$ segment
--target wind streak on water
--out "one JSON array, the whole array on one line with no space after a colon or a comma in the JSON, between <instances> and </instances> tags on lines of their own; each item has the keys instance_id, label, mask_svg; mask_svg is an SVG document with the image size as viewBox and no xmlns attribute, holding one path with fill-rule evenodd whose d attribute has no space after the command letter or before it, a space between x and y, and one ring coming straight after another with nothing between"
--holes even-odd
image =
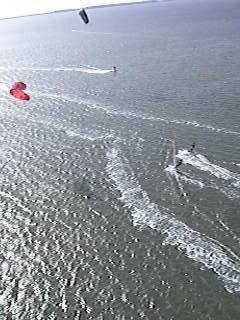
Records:
<instances>
[{"instance_id":1,"label":"wind streak on water","mask_svg":"<svg viewBox=\"0 0 240 320\"><path fill-rule=\"evenodd\" d=\"M215 127L205 124L201 124L195 121L190 121L182 119L173 119L156 117L140 113L136 113L127 111L121 109L121 111L111 106L107 106L104 104L98 103L81 98L81 100L65 95L58 95L57 97L67 101L78 103L85 103L87 108L96 110L112 115L121 116L130 119L139 119L147 121L159 122L163 122L167 124L175 124L187 126L192 126L198 128L206 129L212 131L226 133L224 134L240 135L240 132L239 132L224 128L219 128ZM114 71L110 69L109 70L105 70L97 69L103 71L94 73L106 73ZM49 94L41 94L49 97L50 98L56 98L56 96Z\"/></svg>"},{"instance_id":2,"label":"wind streak on water","mask_svg":"<svg viewBox=\"0 0 240 320\"><path fill-rule=\"evenodd\" d=\"M141 228L145 227L149 227L160 232L165 236L164 245L169 244L177 247L179 251L184 252L189 258L201 263L216 273L223 282L226 290L232 293L236 292L240 292L240 258L228 248L215 240L208 237L192 229L182 222L178 220L164 207L160 208L155 204L151 202L147 193L143 190L134 176L127 160L119 155L121 150L112 147L107 153L108 162L107 167L108 174L115 183L117 188L121 193L120 199L131 212L133 219L133 224Z\"/></svg>"},{"instance_id":3,"label":"wind streak on water","mask_svg":"<svg viewBox=\"0 0 240 320\"><path fill-rule=\"evenodd\" d=\"M84 99L74 98L67 95L58 94L57 96L52 94L42 93L36 95L48 96L47 97L55 99L57 98L62 100L76 103L80 104L84 103L86 106L86 108L93 109L107 114L125 117L125 118L130 119L139 119L147 121L159 122L163 122L167 124L172 124L170 123L187 126L192 126L198 128L206 129L212 131L226 133L224 134L240 135L240 132L239 132L224 128L219 128L215 127L205 124L201 124L195 121L190 121L182 119L175 119L163 118L146 115L146 114L130 112L125 110L117 110L113 106L109 106L96 102ZM101 70L105 72L98 72L101 73L106 73L114 71L110 69L108 70Z\"/></svg>"},{"instance_id":4,"label":"wind streak on water","mask_svg":"<svg viewBox=\"0 0 240 320\"><path fill-rule=\"evenodd\" d=\"M225 128L219 128L209 125L205 124L201 124L195 121L190 121L182 119L175 119L163 118L151 116L144 114L131 112L123 110L119 111L114 108L113 107L91 101L85 99L73 98L69 96L60 94L56 95L45 93L39 93L28 91L31 94L35 94L39 96L46 96L50 98L56 99L57 98L61 100L66 101L72 102L80 104L85 103L87 108L97 110L109 114L113 115L120 116L130 119L139 119L147 121L162 122L168 124L174 124L188 126L192 126L196 128L200 128L216 132L235 135L240 135L240 132ZM25 67L21 68L8 68L0 67L0 70L12 70L19 69L17 70L38 71L46 71L50 72L59 71L63 71L82 72L96 74L103 74L112 73L114 69L101 69L89 66L81 66L77 67L47 68L29 68ZM8 90L7 84L3 83L2 87L5 91Z\"/></svg>"}]
</instances>

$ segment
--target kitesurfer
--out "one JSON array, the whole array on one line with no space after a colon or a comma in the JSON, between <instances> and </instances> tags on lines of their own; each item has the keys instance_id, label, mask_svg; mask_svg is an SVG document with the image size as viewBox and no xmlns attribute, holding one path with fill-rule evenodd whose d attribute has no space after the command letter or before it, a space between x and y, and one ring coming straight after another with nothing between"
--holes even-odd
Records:
<instances>
[{"instance_id":1,"label":"kitesurfer","mask_svg":"<svg viewBox=\"0 0 240 320\"><path fill-rule=\"evenodd\" d=\"M178 168L181 164L182 166L183 161L181 158L179 161L175 166L176 171L179 173L179 170L178 172L179 169Z\"/></svg>"},{"instance_id":2,"label":"kitesurfer","mask_svg":"<svg viewBox=\"0 0 240 320\"><path fill-rule=\"evenodd\" d=\"M177 164L176 164L175 168L178 168L183 162L183 160L181 158Z\"/></svg>"},{"instance_id":3,"label":"kitesurfer","mask_svg":"<svg viewBox=\"0 0 240 320\"><path fill-rule=\"evenodd\" d=\"M181 194L181 197L187 197L188 195L188 193L185 193L185 192Z\"/></svg>"},{"instance_id":4,"label":"kitesurfer","mask_svg":"<svg viewBox=\"0 0 240 320\"><path fill-rule=\"evenodd\" d=\"M116 66L113 66L113 72L117 72L117 70Z\"/></svg>"},{"instance_id":5,"label":"kitesurfer","mask_svg":"<svg viewBox=\"0 0 240 320\"><path fill-rule=\"evenodd\" d=\"M192 153L195 147L195 143L192 143L192 144L189 150L187 150L191 153Z\"/></svg>"}]
</instances>

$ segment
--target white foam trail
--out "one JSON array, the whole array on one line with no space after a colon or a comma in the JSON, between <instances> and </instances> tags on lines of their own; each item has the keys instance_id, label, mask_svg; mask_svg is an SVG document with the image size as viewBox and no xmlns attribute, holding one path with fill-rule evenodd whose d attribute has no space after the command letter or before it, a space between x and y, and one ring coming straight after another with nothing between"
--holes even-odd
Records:
<instances>
[{"instance_id":1,"label":"white foam trail","mask_svg":"<svg viewBox=\"0 0 240 320\"><path fill-rule=\"evenodd\" d=\"M196 185L201 188L202 188L206 185L203 182L193 178L189 176L186 176L184 173L180 174L177 173L175 167L172 165L171 165L164 169L164 170L170 173L170 174L175 176L178 175L178 179L187 183L191 184Z\"/></svg>"},{"instance_id":2,"label":"white foam trail","mask_svg":"<svg viewBox=\"0 0 240 320\"><path fill-rule=\"evenodd\" d=\"M200 154L193 154L186 150L179 150L176 156L177 157L183 160L183 163L186 163L191 165L203 171L207 171L218 178L220 178L226 180L233 180L236 185L240 182L240 175L232 172L226 169L212 163L204 156Z\"/></svg>"},{"instance_id":3,"label":"white foam trail","mask_svg":"<svg viewBox=\"0 0 240 320\"><path fill-rule=\"evenodd\" d=\"M89 102L89 104L91 103L91 107L95 109L101 110L107 113L107 114L111 114L128 118L137 118L143 120L150 121L163 122L168 124L172 123L180 125L184 125L191 126L198 128L201 128L217 132L220 132L228 134L236 135L240 135L240 132L239 132L224 128L217 128L209 125L201 124L200 124L195 121L193 121L193 122L181 119L173 119L156 117L145 115L140 113L136 113L130 112L124 110L122 111L116 110L113 108L98 104Z\"/></svg>"},{"instance_id":4,"label":"white foam trail","mask_svg":"<svg viewBox=\"0 0 240 320\"><path fill-rule=\"evenodd\" d=\"M118 116L122 116L128 118L138 118L142 120L151 121L158 121L163 122L168 124L171 123L182 125L186 125L205 129L218 132L222 132L227 134L240 135L240 132L234 131L224 128L216 128L208 125L202 124L200 124L194 121L194 122L189 121L185 120L181 120L164 118L149 116L140 113L136 113L130 112L123 110L124 111L115 110L114 108L99 104L100 103L95 103L88 101L88 107L103 111L104 112L108 114L112 114Z\"/></svg>"},{"instance_id":5,"label":"white foam trail","mask_svg":"<svg viewBox=\"0 0 240 320\"><path fill-rule=\"evenodd\" d=\"M174 160L174 165L169 166L164 170L170 172L175 178L177 184L180 192L181 193L180 195L185 197L187 203L189 203L189 200L186 193L185 192L183 186L180 181L178 172L177 171L175 168L175 162Z\"/></svg>"},{"instance_id":6,"label":"white foam trail","mask_svg":"<svg viewBox=\"0 0 240 320\"><path fill-rule=\"evenodd\" d=\"M184 175L180 175L180 179L185 182L191 184L195 185L201 188L204 188L205 184L201 181L194 179L191 178Z\"/></svg>"},{"instance_id":7,"label":"white foam trail","mask_svg":"<svg viewBox=\"0 0 240 320\"><path fill-rule=\"evenodd\" d=\"M108 163L107 166L107 171L110 177L115 183L117 188L121 193L120 199L131 212L134 225L140 227L149 227L162 233L165 237L163 244L173 245L177 247L179 251L183 252L191 259L201 263L208 268L213 270L223 282L226 290L232 293L236 292L240 292L240 258L228 248L215 240L208 237L192 229L182 222L178 220L165 208L158 208L158 206L150 201L148 195L141 187L131 171L131 168L128 164L127 159L124 158L124 163L120 157L118 148L113 148L107 152Z\"/></svg>"},{"instance_id":8,"label":"white foam trail","mask_svg":"<svg viewBox=\"0 0 240 320\"><path fill-rule=\"evenodd\" d=\"M232 237L239 242L240 245L240 238L225 224L227 223L224 223L217 215L218 220L217 220L222 227L230 234L231 234Z\"/></svg>"},{"instance_id":9,"label":"white foam trail","mask_svg":"<svg viewBox=\"0 0 240 320\"><path fill-rule=\"evenodd\" d=\"M84 100L83 99L80 101L86 103L88 108L98 110L112 115L121 116L131 119L142 119L140 120L163 122L169 124L173 123L174 124L192 126L198 128L200 128L222 133L236 135L240 135L240 132L224 128L220 128L214 127L209 125L201 124L195 121L190 121L182 119L175 119L163 118L145 115L145 114L129 112L124 110L120 111L112 107L90 101ZM29 68L25 67L21 68L12 68L0 67L0 69L6 70L20 70L33 71L62 72L72 71L73 72L80 72L92 74L107 74L115 71L112 69L101 69L89 66L81 66L77 67L73 67L51 68ZM43 93L37 94L40 95L47 96L51 98L62 99L74 102L79 103L79 100L70 97L66 95L56 95ZM4 89L8 88L5 85Z\"/></svg>"},{"instance_id":10,"label":"white foam trail","mask_svg":"<svg viewBox=\"0 0 240 320\"><path fill-rule=\"evenodd\" d=\"M0 67L1 70L12 70L29 71L56 72L80 72L94 74L106 74L114 71L112 70L114 69L102 69L89 66L81 66L77 67L57 67L53 68L41 67L18 67L14 68L10 67Z\"/></svg>"},{"instance_id":11,"label":"white foam trail","mask_svg":"<svg viewBox=\"0 0 240 320\"><path fill-rule=\"evenodd\" d=\"M166 120L170 123L173 123L181 125L185 125L192 126L198 128L202 128L217 132L222 132L228 134L240 135L240 132L231 130L229 129L224 128L220 128L214 127L210 125L201 124L195 121L190 121L181 119L177 119L167 120L166 118ZM160 118L157 118L157 120L163 121L164 119Z\"/></svg>"}]
</instances>

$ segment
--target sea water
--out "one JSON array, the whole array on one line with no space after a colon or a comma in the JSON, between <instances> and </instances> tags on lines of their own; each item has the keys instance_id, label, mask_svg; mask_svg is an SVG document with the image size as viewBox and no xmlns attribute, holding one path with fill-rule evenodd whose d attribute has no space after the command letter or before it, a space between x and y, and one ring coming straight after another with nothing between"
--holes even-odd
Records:
<instances>
[{"instance_id":1,"label":"sea water","mask_svg":"<svg viewBox=\"0 0 240 320\"><path fill-rule=\"evenodd\" d=\"M0 115L1 119L0 144L1 215L0 268L0 319L122 319L176 320L199 319L234 320L239 318L240 266L239 206L240 202L239 54L240 6L238 1L186 1L160 2L130 6L109 7L87 10L91 22L84 26L75 11L6 20L0 21ZM12 82L17 80L27 83L26 92L31 96L31 101L19 101L8 94ZM182 158L182 164L177 173L173 164L173 146L177 146L175 163ZM188 152L193 142L196 146L193 152ZM112 71L112 66L117 66L117 73Z\"/></svg>"}]
</instances>

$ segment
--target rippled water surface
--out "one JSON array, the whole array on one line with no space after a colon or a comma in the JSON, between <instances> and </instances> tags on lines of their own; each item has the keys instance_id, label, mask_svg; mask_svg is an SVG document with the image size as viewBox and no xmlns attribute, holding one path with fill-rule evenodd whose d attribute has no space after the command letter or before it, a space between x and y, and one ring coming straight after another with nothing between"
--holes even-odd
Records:
<instances>
[{"instance_id":1,"label":"rippled water surface","mask_svg":"<svg viewBox=\"0 0 240 320\"><path fill-rule=\"evenodd\" d=\"M90 25L83 25L75 12L71 12L6 20L0 21L0 165L0 213L1 217L0 232L0 319L92 319L207 320L234 320L239 318L240 269L239 234L240 177L239 76L240 4L235 0L206 2L200 1L175 1L89 10ZM15 99L8 93L10 83L16 80L25 81L31 100L26 102ZM174 166L181 158L182 164L177 172ZM193 152L188 151L194 141L196 146ZM117 73L112 72L112 65L117 65Z\"/></svg>"}]
</instances>

